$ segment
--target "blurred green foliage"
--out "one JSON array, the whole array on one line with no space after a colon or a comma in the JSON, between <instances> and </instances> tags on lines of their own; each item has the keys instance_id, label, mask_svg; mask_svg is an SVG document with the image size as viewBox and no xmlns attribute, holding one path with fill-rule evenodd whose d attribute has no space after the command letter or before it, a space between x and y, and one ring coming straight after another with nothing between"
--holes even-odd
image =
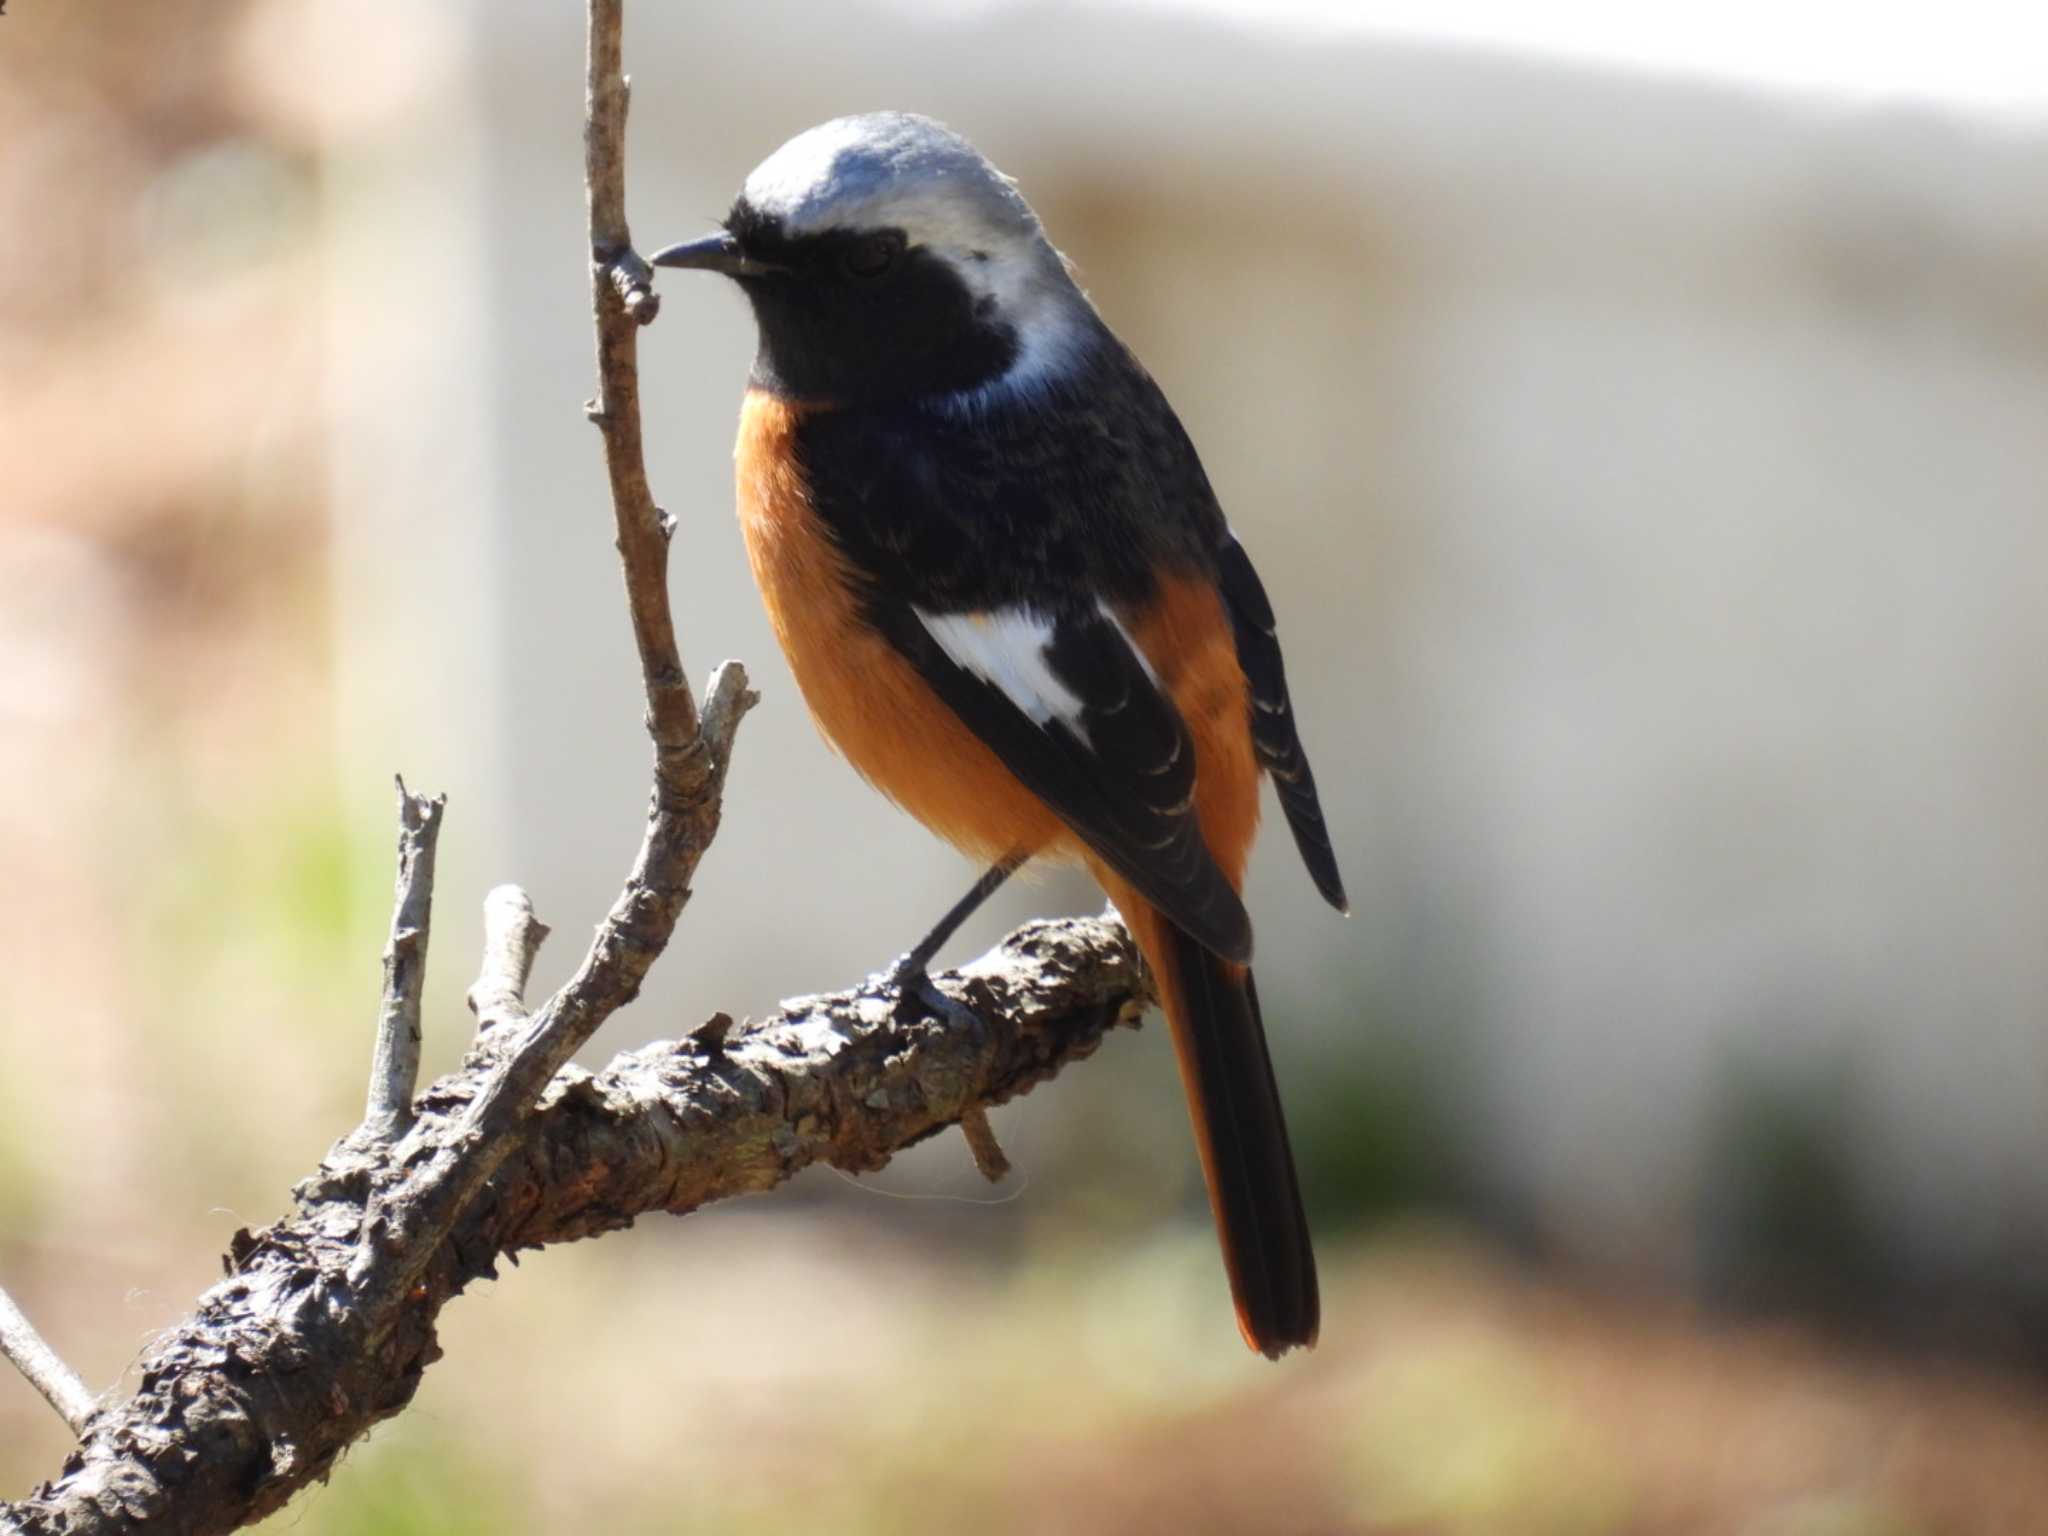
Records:
<instances>
[{"instance_id":1,"label":"blurred green foliage","mask_svg":"<svg viewBox=\"0 0 2048 1536\"><path fill-rule=\"evenodd\" d=\"M1811 1058L1799 1063L1738 1057L1724 1063L1709 1123L1701 1220L1700 1263L1704 1290L1724 1303L1740 1307L1797 1310L1838 1319L1868 1319L1897 1265L1889 1253L1855 1156L1858 1107L1855 1078L1846 1058Z\"/></svg>"},{"instance_id":2,"label":"blurred green foliage","mask_svg":"<svg viewBox=\"0 0 2048 1536\"><path fill-rule=\"evenodd\" d=\"M190 974L196 960L203 972L207 956L258 957L266 969L312 988L362 969L363 914L370 909L370 894L360 888L354 872L388 861L388 850L363 838L351 839L349 822L337 798L300 794L217 814L192 804L176 820L178 844L152 863L141 891L148 964L169 978Z\"/></svg>"},{"instance_id":3,"label":"blurred green foliage","mask_svg":"<svg viewBox=\"0 0 2048 1536\"><path fill-rule=\"evenodd\" d=\"M1294 1076L1287 1084L1289 1123L1312 1216L1319 1230L1342 1231L1443 1202L1455 1192L1463 1154L1444 1103L1440 1065L1403 1037L1362 1032L1346 1052L1319 1063L1314 1074Z\"/></svg>"},{"instance_id":4,"label":"blurred green foliage","mask_svg":"<svg viewBox=\"0 0 2048 1536\"><path fill-rule=\"evenodd\" d=\"M397 1436L381 1432L349 1454L335 1478L255 1529L277 1533L293 1531L306 1536L496 1536L526 1527L519 1516L515 1492L498 1469L469 1455L461 1439L438 1430Z\"/></svg>"}]
</instances>

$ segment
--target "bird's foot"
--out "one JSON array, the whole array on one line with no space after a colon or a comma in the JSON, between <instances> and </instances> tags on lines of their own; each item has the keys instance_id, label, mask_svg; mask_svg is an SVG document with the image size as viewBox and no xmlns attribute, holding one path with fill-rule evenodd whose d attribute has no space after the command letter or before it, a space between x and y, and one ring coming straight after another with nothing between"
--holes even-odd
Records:
<instances>
[{"instance_id":1,"label":"bird's foot","mask_svg":"<svg viewBox=\"0 0 2048 1536\"><path fill-rule=\"evenodd\" d=\"M898 993L897 1012L899 1016L911 1016L920 1011L939 1020L952 1030L964 1032L979 1042L987 1037L987 1026L974 1009L942 992L932 979L927 968L912 955L906 953L888 973L887 982Z\"/></svg>"}]
</instances>

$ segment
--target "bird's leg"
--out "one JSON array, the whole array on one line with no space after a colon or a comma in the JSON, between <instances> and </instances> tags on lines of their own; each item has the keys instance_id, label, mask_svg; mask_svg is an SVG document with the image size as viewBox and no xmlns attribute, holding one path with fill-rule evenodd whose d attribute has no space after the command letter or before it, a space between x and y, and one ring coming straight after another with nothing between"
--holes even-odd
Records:
<instances>
[{"instance_id":1,"label":"bird's leg","mask_svg":"<svg viewBox=\"0 0 2048 1536\"><path fill-rule=\"evenodd\" d=\"M1013 851L987 870L961 899L952 906L925 937L898 959L888 975L889 984L898 990L902 1004L913 1000L953 1027L979 1033L983 1025L971 1009L940 992L928 972L929 963L969 917L1025 862L1026 854Z\"/></svg>"}]
</instances>

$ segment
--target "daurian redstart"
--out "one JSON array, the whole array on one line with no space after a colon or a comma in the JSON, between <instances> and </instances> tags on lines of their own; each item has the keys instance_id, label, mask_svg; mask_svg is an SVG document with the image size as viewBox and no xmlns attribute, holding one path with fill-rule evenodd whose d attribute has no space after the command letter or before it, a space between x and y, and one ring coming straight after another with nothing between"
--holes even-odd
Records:
<instances>
[{"instance_id":1,"label":"daurian redstart","mask_svg":"<svg viewBox=\"0 0 2048 1536\"><path fill-rule=\"evenodd\" d=\"M1259 774L1269 774L1315 886L1340 911L1347 900L1290 704L1270 601L1163 392L1097 313L1015 186L957 134L922 116L882 113L837 119L795 137L753 171L720 230L653 256L655 264L728 274L750 299L760 333L737 444L737 501L751 563L777 635L819 729L870 782L942 837L993 867L898 970L906 992L951 1015L960 1008L933 988L925 966L959 922L1025 860L1077 859L1095 874L1129 924L1154 973L1172 1031L1242 1334L1269 1357L1316 1340L1320 1309L1312 1249L1251 973L1252 929L1239 892L1259 817Z\"/></svg>"}]
</instances>

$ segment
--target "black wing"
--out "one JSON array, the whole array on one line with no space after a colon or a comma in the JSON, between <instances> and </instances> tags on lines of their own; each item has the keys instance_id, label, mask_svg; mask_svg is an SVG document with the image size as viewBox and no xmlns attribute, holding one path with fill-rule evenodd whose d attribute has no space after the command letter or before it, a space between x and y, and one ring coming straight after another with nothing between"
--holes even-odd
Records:
<instances>
[{"instance_id":1,"label":"black wing","mask_svg":"<svg viewBox=\"0 0 2048 1536\"><path fill-rule=\"evenodd\" d=\"M1205 846L1194 810L1195 753L1188 729L1172 703L1159 691L1121 629L1101 611L997 610L998 619L979 614L939 616L939 631L913 607L881 605L875 614L884 632L948 707L1108 865L1193 939L1225 958L1248 964L1253 943L1248 914ZM1033 643L1042 626L1048 635L1037 652L1065 711L1046 713L1043 696L992 667L995 676L955 658L940 639L946 616L996 631L1007 622L1011 637Z\"/></svg>"},{"instance_id":2,"label":"black wing","mask_svg":"<svg viewBox=\"0 0 2048 1536\"><path fill-rule=\"evenodd\" d=\"M800 424L798 446L815 506L861 580L867 616L964 724L1107 865L1191 937L1225 958L1246 963L1251 953L1250 918L1203 842L1194 807L1195 759L1188 728L1104 604L1149 582L1150 555L1130 508L1135 467L1113 432L1081 433L1049 414L1003 432L984 420L971 428L865 412L812 412Z\"/></svg>"},{"instance_id":3,"label":"black wing","mask_svg":"<svg viewBox=\"0 0 2048 1536\"><path fill-rule=\"evenodd\" d=\"M1292 711L1273 609L1249 557L1233 535L1226 533L1219 551L1219 581L1234 625L1238 658L1249 684L1251 727L1257 757L1270 774L1298 848L1317 889L1334 908L1348 913L1348 903L1314 780Z\"/></svg>"}]
</instances>

